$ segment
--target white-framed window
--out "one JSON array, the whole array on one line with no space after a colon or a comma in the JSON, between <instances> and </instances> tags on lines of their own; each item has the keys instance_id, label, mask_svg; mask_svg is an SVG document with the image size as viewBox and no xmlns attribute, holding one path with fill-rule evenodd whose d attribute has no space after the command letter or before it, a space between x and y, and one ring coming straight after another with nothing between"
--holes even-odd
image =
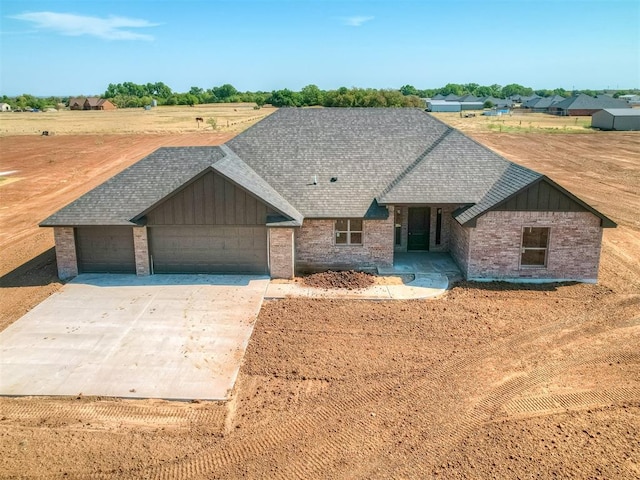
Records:
<instances>
[{"instance_id":1,"label":"white-framed window","mask_svg":"<svg viewBox=\"0 0 640 480\"><path fill-rule=\"evenodd\" d=\"M548 249L550 233L550 227L524 227L522 231L521 256L520 265L525 268L543 268L547 266Z\"/></svg>"},{"instance_id":2,"label":"white-framed window","mask_svg":"<svg viewBox=\"0 0 640 480\"><path fill-rule=\"evenodd\" d=\"M362 245L363 237L363 220L358 218L352 218L350 219L336 219L334 224L335 240L335 245Z\"/></svg>"}]
</instances>

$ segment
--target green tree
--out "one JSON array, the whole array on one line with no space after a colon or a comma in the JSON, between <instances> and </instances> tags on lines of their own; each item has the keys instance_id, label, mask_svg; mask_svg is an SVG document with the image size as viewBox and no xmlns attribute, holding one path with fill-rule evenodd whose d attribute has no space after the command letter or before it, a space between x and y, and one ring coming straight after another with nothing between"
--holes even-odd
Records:
<instances>
[{"instance_id":1,"label":"green tree","mask_svg":"<svg viewBox=\"0 0 640 480\"><path fill-rule=\"evenodd\" d=\"M502 86L501 95L504 99L505 98L515 95L529 96L533 94L533 89L517 84L510 84L503 87Z\"/></svg>"},{"instance_id":2,"label":"green tree","mask_svg":"<svg viewBox=\"0 0 640 480\"><path fill-rule=\"evenodd\" d=\"M210 92L221 102L227 102L231 101L231 97L232 97L238 94L238 92L236 88L229 84L225 84L218 87L213 87Z\"/></svg>"},{"instance_id":3,"label":"green tree","mask_svg":"<svg viewBox=\"0 0 640 480\"><path fill-rule=\"evenodd\" d=\"M410 85L403 85L399 90L402 94L406 96L411 95L418 95L418 91L417 90L414 86Z\"/></svg>"},{"instance_id":4,"label":"green tree","mask_svg":"<svg viewBox=\"0 0 640 480\"><path fill-rule=\"evenodd\" d=\"M267 101L267 102L274 106L279 107L285 107L302 106L302 97L300 93L294 92L288 89L281 89L283 90L273 91Z\"/></svg>"},{"instance_id":5,"label":"green tree","mask_svg":"<svg viewBox=\"0 0 640 480\"><path fill-rule=\"evenodd\" d=\"M315 85L313 83L302 88L301 93L300 91L301 97L302 105L309 106L322 105L324 98L324 92Z\"/></svg>"}]
</instances>

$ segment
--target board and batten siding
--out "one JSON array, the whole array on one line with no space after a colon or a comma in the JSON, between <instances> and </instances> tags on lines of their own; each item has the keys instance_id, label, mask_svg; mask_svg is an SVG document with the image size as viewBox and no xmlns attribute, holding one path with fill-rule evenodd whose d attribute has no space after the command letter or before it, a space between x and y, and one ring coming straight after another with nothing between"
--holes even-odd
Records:
<instances>
[{"instance_id":1,"label":"board and batten siding","mask_svg":"<svg viewBox=\"0 0 640 480\"><path fill-rule=\"evenodd\" d=\"M506 201L491 209L494 211L542 211L565 212L584 212L589 211L573 199L545 181L541 181L532 185Z\"/></svg>"},{"instance_id":2,"label":"board and batten siding","mask_svg":"<svg viewBox=\"0 0 640 480\"><path fill-rule=\"evenodd\" d=\"M268 214L275 213L268 206L244 190L223 177L213 172L208 172L175 193L146 214L148 226L173 225L264 225Z\"/></svg>"}]
</instances>

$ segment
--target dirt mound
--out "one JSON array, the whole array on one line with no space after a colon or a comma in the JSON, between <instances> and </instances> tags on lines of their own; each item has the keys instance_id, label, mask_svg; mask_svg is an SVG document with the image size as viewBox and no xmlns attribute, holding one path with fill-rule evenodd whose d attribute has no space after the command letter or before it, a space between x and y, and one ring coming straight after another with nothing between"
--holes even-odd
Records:
<instances>
[{"instance_id":1,"label":"dirt mound","mask_svg":"<svg viewBox=\"0 0 640 480\"><path fill-rule=\"evenodd\" d=\"M302 278L302 283L306 286L327 289L343 289L354 290L366 288L374 284L376 278L372 275L367 273L350 270L351 271L328 271L309 275Z\"/></svg>"}]
</instances>

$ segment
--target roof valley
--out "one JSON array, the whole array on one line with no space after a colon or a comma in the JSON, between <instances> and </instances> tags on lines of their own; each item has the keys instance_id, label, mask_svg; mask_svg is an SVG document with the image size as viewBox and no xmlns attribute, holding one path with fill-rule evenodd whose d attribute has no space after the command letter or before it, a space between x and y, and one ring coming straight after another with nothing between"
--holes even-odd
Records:
<instances>
[{"instance_id":1,"label":"roof valley","mask_svg":"<svg viewBox=\"0 0 640 480\"><path fill-rule=\"evenodd\" d=\"M447 125L445 130L431 145L410 164L380 193L376 198L380 198L388 193L399 183L437 147L448 135L455 130Z\"/></svg>"}]
</instances>

